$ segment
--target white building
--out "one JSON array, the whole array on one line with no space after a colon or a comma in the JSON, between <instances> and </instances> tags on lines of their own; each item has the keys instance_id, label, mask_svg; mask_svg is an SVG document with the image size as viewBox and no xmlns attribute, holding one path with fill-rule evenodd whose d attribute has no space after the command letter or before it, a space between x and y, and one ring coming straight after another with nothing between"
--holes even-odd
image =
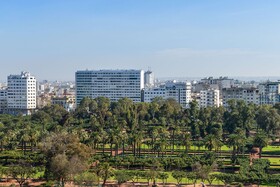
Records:
<instances>
[{"instance_id":1,"label":"white building","mask_svg":"<svg viewBox=\"0 0 280 187\"><path fill-rule=\"evenodd\" d=\"M190 103L191 99L191 83L186 82L182 82L171 81L167 82L166 82L165 86L166 90L166 94L165 98L172 98L176 100L182 107L187 108L189 103Z\"/></svg>"},{"instance_id":2,"label":"white building","mask_svg":"<svg viewBox=\"0 0 280 187\"><path fill-rule=\"evenodd\" d=\"M75 102L75 96L71 95L66 95L62 97L52 97L51 102L52 104L56 104L61 106L65 108L65 111L66 109L69 113L69 111L73 111L74 110L76 105Z\"/></svg>"},{"instance_id":3,"label":"white building","mask_svg":"<svg viewBox=\"0 0 280 187\"><path fill-rule=\"evenodd\" d=\"M37 92L36 81L35 77L30 75L31 74L27 72L23 72L19 75L12 75L8 76L7 91L7 104L8 112L12 114L20 114L29 115L33 111L36 109L36 102Z\"/></svg>"},{"instance_id":4,"label":"white building","mask_svg":"<svg viewBox=\"0 0 280 187\"><path fill-rule=\"evenodd\" d=\"M251 103L256 104L258 105L260 101L260 97L259 90L255 88L243 88L237 87L235 88L226 88L222 90L223 100L223 104L226 108L227 107L227 103L228 101L233 99L236 100L244 100L247 104Z\"/></svg>"},{"instance_id":5,"label":"white building","mask_svg":"<svg viewBox=\"0 0 280 187\"><path fill-rule=\"evenodd\" d=\"M2 113L6 113L7 109L7 89L5 88L0 88L0 114Z\"/></svg>"},{"instance_id":6,"label":"white building","mask_svg":"<svg viewBox=\"0 0 280 187\"><path fill-rule=\"evenodd\" d=\"M217 78L210 77L202 79L201 78L201 82L205 84L211 85L215 84L213 85L218 85L219 89L221 90L225 88L229 88L233 87L235 83L234 84L234 79L231 79L227 77L221 77Z\"/></svg>"},{"instance_id":7,"label":"white building","mask_svg":"<svg viewBox=\"0 0 280 187\"><path fill-rule=\"evenodd\" d=\"M152 88L150 87L154 87L155 83L155 79L154 74L153 72L149 70L150 71L146 71L144 74L144 79L145 87Z\"/></svg>"},{"instance_id":8,"label":"white building","mask_svg":"<svg viewBox=\"0 0 280 187\"><path fill-rule=\"evenodd\" d=\"M265 82L267 83L263 83L258 86L260 93L260 103L261 105L266 104L274 105L278 102L280 102L279 96L280 92L280 82Z\"/></svg>"},{"instance_id":9,"label":"white building","mask_svg":"<svg viewBox=\"0 0 280 187\"><path fill-rule=\"evenodd\" d=\"M213 107L219 107L220 105L220 91L216 89L207 89L209 90L204 90L200 91L200 97L199 104L200 108Z\"/></svg>"},{"instance_id":10,"label":"white building","mask_svg":"<svg viewBox=\"0 0 280 187\"><path fill-rule=\"evenodd\" d=\"M144 91L144 102L152 102L154 98L159 97L163 98L164 100L166 97L166 91L165 87L162 87L158 88L146 88Z\"/></svg>"},{"instance_id":11,"label":"white building","mask_svg":"<svg viewBox=\"0 0 280 187\"><path fill-rule=\"evenodd\" d=\"M112 101L116 101L122 98L126 97L131 99L135 102L141 102L141 92L144 87L144 70L94 70L90 71L86 70L84 71L76 71L76 103L79 104L81 100L85 97L89 97L94 98L101 96L107 97Z\"/></svg>"},{"instance_id":12,"label":"white building","mask_svg":"<svg viewBox=\"0 0 280 187\"><path fill-rule=\"evenodd\" d=\"M146 102L152 102L154 98L158 97L162 97L164 99L172 98L176 100L182 107L187 108L191 100L191 84L186 82L179 82L173 81L169 81L162 85L160 86L162 87L150 88L145 88L143 94L143 101Z\"/></svg>"}]
</instances>

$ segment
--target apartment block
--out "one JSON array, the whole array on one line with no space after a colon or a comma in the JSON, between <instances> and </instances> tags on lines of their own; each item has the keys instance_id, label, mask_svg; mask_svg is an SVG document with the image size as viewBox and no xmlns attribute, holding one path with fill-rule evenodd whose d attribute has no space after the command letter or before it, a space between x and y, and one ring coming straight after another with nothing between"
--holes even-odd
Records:
<instances>
[{"instance_id":1,"label":"apartment block","mask_svg":"<svg viewBox=\"0 0 280 187\"><path fill-rule=\"evenodd\" d=\"M28 115L32 113L36 108L36 101L37 93L36 78L33 76L28 72L23 72L19 75L9 75L8 77L7 90L7 105L8 113L15 114L19 114Z\"/></svg>"},{"instance_id":2,"label":"apartment block","mask_svg":"<svg viewBox=\"0 0 280 187\"><path fill-rule=\"evenodd\" d=\"M260 94L258 89L256 88L244 88L236 87L234 88L225 88L222 90L223 100L223 104L226 108L227 107L227 103L228 101L233 99L238 100L244 100L247 104L251 103L256 104L258 105L260 102Z\"/></svg>"},{"instance_id":3,"label":"apartment block","mask_svg":"<svg viewBox=\"0 0 280 187\"><path fill-rule=\"evenodd\" d=\"M199 107L201 108L212 107L219 107L220 105L220 91L217 89L207 89L209 90L204 90L200 91Z\"/></svg>"},{"instance_id":4,"label":"apartment block","mask_svg":"<svg viewBox=\"0 0 280 187\"><path fill-rule=\"evenodd\" d=\"M5 88L0 88L0 114L6 113L7 111L7 89Z\"/></svg>"},{"instance_id":5,"label":"apartment block","mask_svg":"<svg viewBox=\"0 0 280 187\"><path fill-rule=\"evenodd\" d=\"M280 82L265 82L267 83L263 83L259 84L258 88L260 92L260 104L263 105L265 104L274 105L278 102L280 102L279 96L280 92Z\"/></svg>"},{"instance_id":6,"label":"apartment block","mask_svg":"<svg viewBox=\"0 0 280 187\"><path fill-rule=\"evenodd\" d=\"M112 101L116 101L122 98L126 97L131 99L135 102L141 102L141 92L144 87L144 70L93 70L89 71L88 69L84 71L77 71L75 79L76 79L76 98L77 106L84 97L95 98L101 96L107 97Z\"/></svg>"}]
</instances>

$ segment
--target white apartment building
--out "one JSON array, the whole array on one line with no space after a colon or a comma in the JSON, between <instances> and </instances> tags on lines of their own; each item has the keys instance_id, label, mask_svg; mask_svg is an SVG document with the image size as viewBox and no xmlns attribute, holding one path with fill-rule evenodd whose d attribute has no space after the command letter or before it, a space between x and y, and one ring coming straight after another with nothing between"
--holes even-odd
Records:
<instances>
[{"instance_id":1,"label":"white apartment building","mask_svg":"<svg viewBox=\"0 0 280 187\"><path fill-rule=\"evenodd\" d=\"M179 82L173 81L169 81L165 83L166 94L165 98L172 98L176 100L182 107L187 108L191 100L191 83L187 82Z\"/></svg>"},{"instance_id":2,"label":"white apartment building","mask_svg":"<svg viewBox=\"0 0 280 187\"><path fill-rule=\"evenodd\" d=\"M265 83L259 84L258 88L260 92L260 103L261 105L265 104L274 105L278 102L280 102L279 96L280 92L280 82L267 82Z\"/></svg>"},{"instance_id":3,"label":"white apartment building","mask_svg":"<svg viewBox=\"0 0 280 187\"><path fill-rule=\"evenodd\" d=\"M221 90L225 88L229 88L233 87L235 83L234 84L234 79L231 79L227 77L221 77L217 78L210 77L202 79L201 78L201 82L205 84L212 85L218 85L219 89Z\"/></svg>"},{"instance_id":4,"label":"white apartment building","mask_svg":"<svg viewBox=\"0 0 280 187\"><path fill-rule=\"evenodd\" d=\"M220 105L220 91L217 89L207 89L209 90L204 90L200 91L199 107L201 108L212 107L219 107Z\"/></svg>"},{"instance_id":5,"label":"white apartment building","mask_svg":"<svg viewBox=\"0 0 280 187\"><path fill-rule=\"evenodd\" d=\"M233 99L238 100L244 100L247 104L251 103L256 104L258 105L260 101L260 97L259 90L256 88L241 88L237 87L235 88L225 88L222 90L223 100L223 104L226 108L227 107L227 103L228 101Z\"/></svg>"},{"instance_id":6,"label":"white apartment building","mask_svg":"<svg viewBox=\"0 0 280 187\"><path fill-rule=\"evenodd\" d=\"M5 88L0 88L0 114L5 113L6 113L7 109L7 89Z\"/></svg>"},{"instance_id":7,"label":"white apartment building","mask_svg":"<svg viewBox=\"0 0 280 187\"><path fill-rule=\"evenodd\" d=\"M7 90L7 104L8 112L12 114L20 114L29 115L33 111L36 109L36 101L37 93L36 78L29 73L27 72L23 72L19 75L9 75L8 77Z\"/></svg>"},{"instance_id":8,"label":"white apartment building","mask_svg":"<svg viewBox=\"0 0 280 187\"><path fill-rule=\"evenodd\" d=\"M166 91L165 87L162 87L158 88L148 88L144 89L144 102L152 102L154 98L159 97L163 98L164 100L166 97Z\"/></svg>"},{"instance_id":9,"label":"white apartment building","mask_svg":"<svg viewBox=\"0 0 280 187\"><path fill-rule=\"evenodd\" d=\"M191 100L191 84L186 82L179 82L173 81L169 81L160 87L152 88L145 88L143 94L143 101L146 102L152 102L154 98L158 97L162 97L164 99L172 98L176 100L182 107L187 108L189 103Z\"/></svg>"},{"instance_id":10,"label":"white apartment building","mask_svg":"<svg viewBox=\"0 0 280 187\"><path fill-rule=\"evenodd\" d=\"M131 99L135 102L141 102L141 92L144 87L144 70L93 70L89 71L87 70L83 71L76 71L76 100L77 106L83 98L86 97L97 98L95 97L103 96L108 98L112 101L116 101L122 98L126 97Z\"/></svg>"}]
</instances>

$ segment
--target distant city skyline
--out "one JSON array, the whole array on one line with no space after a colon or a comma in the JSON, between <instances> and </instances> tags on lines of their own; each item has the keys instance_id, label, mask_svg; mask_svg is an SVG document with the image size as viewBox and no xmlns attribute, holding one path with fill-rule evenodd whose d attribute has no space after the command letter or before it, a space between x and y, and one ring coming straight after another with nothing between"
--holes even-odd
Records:
<instances>
[{"instance_id":1,"label":"distant city skyline","mask_svg":"<svg viewBox=\"0 0 280 187\"><path fill-rule=\"evenodd\" d=\"M188 1L182 0L164 0L144 1L116 0L112 1L96 0L85 0L81 1L71 0L50 0L46 1L28 0L24 1L17 0L13 1L0 1L0 81L6 81L8 74L18 74L22 71L28 71L40 80L60 80L74 81L75 72L79 70L118 69L140 69L147 70L149 66L157 78L170 77L205 77L210 76L217 77L221 76L238 77L280 77L280 44L280 24L279 1L243 0L211 1L192 0Z\"/></svg>"}]
</instances>

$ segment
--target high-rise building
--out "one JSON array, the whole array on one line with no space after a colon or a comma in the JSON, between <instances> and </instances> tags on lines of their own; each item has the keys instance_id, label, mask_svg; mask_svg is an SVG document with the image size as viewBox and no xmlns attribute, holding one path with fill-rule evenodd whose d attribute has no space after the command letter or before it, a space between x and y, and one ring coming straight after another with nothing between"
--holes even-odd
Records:
<instances>
[{"instance_id":1,"label":"high-rise building","mask_svg":"<svg viewBox=\"0 0 280 187\"><path fill-rule=\"evenodd\" d=\"M77 106L84 97L95 98L101 96L107 97L112 101L116 101L122 98L126 97L131 99L135 102L141 102L141 91L144 87L144 70L94 70L90 71L86 70L84 71L76 71L76 100Z\"/></svg>"},{"instance_id":2,"label":"high-rise building","mask_svg":"<svg viewBox=\"0 0 280 187\"><path fill-rule=\"evenodd\" d=\"M165 87L157 87L159 88L155 87L157 88L145 88L144 91L144 102L148 102L148 103L153 101L156 97L160 97L164 99L166 98L166 91Z\"/></svg>"},{"instance_id":3,"label":"high-rise building","mask_svg":"<svg viewBox=\"0 0 280 187\"><path fill-rule=\"evenodd\" d=\"M182 107L187 108L191 100L191 84L187 82L179 82L173 81L169 81L159 87L149 88L145 88L143 93L144 97L143 101L146 102L152 102L156 97L160 97L164 99L172 98L178 102Z\"/></svg>"},{"instance_id":4,"label":"high-rise building","mask_svg":"<svg viewBox=\"0 0 280 187\"><path fill-rule=\"evenodd\" d=\"M251 103L256 104L258 105L260 100L260 96L259 91L257 88L244 88L237 87L233 88L225 88L222 90L223 100L223 106L227 107L228 105L227 106L228 101L233 99L236 100L242 100L246 102L247 104Z\"/></svg>"},{"instance_id":5,"label":"high-rise building","mask_svg":"<svg viewBox=\"0 0 280 187\"><path fill-rule=\"evenodd\" d=\"M19 75L9 75L8 77L7 90L7 104L8 112L12 114L20 114L28 115L32 113L36 108L37 86L36 82L36 78L33 76L28 72L23 72Z\"/></svg>"},{"instance_id":6,"label":"high-rise building","mask_svg":"<svg viewBox=\"0 0 280 187\"><path fill-rule=\"evenodd\" d=\"M220 105L220 93L218 89L207 89L209 90L204 90L200 91L200 97L199 104L200 108L211 107L219 107Z\"/></svg>"},{"instance_id":7,"label":"high-rise building","mask_svg":"<svg viewBox=\"0 0 280 187\"><path fill-rule=\"evenodd\" d=\"M0 114L5 113L6 113L7 109L7 89L5 88L0 88Z\"/></svg>"},{"instance_id":8,"label":"high-rise building","mask_svg":"<svg viewBox=\"0 0 280 187\"><path fill-rule=\"evenodd\" d=\"M260 103L261 105L266 104L274 105L278 102L280 102L280 97L279 99L280 91L280 81L276 82L270 82L262 83L258 86L260 94Z\"/></svg>"},{"instance_id":9,"label":"high-rise building","mask_svg":"<svg viewBox=\"0 0 280 187\"><path fill-rule=\"evenodd\" d=\"M145 87L152 88L150 87L154 87L155 81L154 73L151 71L149 70L145 72L144 75L144 79Z\"/></svg>"},{"instance_id":10,"label":"high-rise building","mask_svg":"<svg viewBox=\"0 0 280 187\"><path fill-rule=\"evenodd\" d=\"M170 82L166 82L165 86L166 90L166 97L164 98L172 98L176 100L182 107L187 108L191 100L191 83L187 82L183 82L169 81Z\"/></svg>"}]
</instances>

